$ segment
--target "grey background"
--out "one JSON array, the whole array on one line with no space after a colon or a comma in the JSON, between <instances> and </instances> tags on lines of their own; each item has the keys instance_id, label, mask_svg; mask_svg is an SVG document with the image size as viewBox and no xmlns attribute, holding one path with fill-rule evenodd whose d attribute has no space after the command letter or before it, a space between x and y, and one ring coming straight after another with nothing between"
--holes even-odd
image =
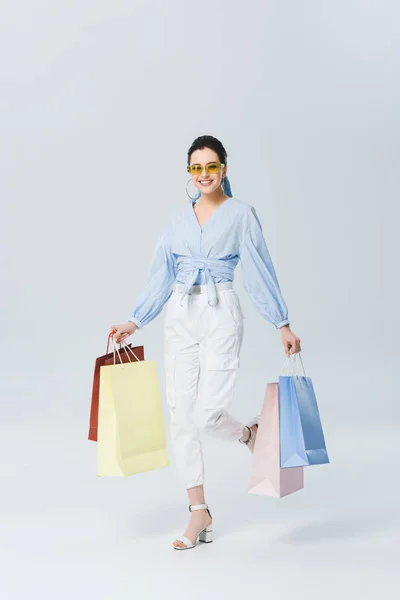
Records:
<instances>
[{"instance_id":1,"label":"grey background","mask_svg":"<svg viewBox=\"0 0 400 600\"><path fill-rule=\"evenodd\" d=\"M399 365L398 206L399 191L399 4L393 1L216 1L68 1L31 3L2 1L0 15L1 197L1 420L0 451L1 485L0 590L5 598L127 598L135 593L146 599L190 594L191 598L237 597L258 591L275 598L373 598L397 586L395 570L399 538L398 431L399 412L396 374ZM186 202L186 153L195 136L211 133L222 140L228 153L228 172L234 195L256 207L288 307L292 330L302 339L304 365L315 385L331 464L307 469L305 490L281 500L246 494L251 457L244 447L210 440L205 449L207 474L206 493L214 518L216 543L185 553L174 552L170 542L183 532L188 516L186 498L172 467L120 480L96 477L96 446L86 439L94 359L104 352L110 324L126 321L145 283L153 247L168 215ZM247 318L233 413L243 419L258 411L267 381L276 380L285 360L279 332L261 318L243 291L239 266L235 282ZM145 346L146 358L156 359L163 391L162 315L129 339Z\"/></svg>"}]
</instances>

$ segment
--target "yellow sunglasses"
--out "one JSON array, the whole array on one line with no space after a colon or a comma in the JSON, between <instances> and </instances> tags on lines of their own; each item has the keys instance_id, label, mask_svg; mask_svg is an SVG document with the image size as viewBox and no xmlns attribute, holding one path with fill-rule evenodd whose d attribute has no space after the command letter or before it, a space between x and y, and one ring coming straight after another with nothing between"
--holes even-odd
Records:
<instances>
[{"instance_id":1,"label":"yellow sunglasses","mask_svg":"<svg viewBox=\"0 0 400 600\"><path fill-rule=\"evenodd\" d=\"M210 162L205 165L205 169L208 174L215 174L219 172L223 168L226 166L224 163L214 162ZM187 171L192 175L200 175L203 171L203 166L199 164L192 164L187 166Z\"/></svg>"}]
</instances>

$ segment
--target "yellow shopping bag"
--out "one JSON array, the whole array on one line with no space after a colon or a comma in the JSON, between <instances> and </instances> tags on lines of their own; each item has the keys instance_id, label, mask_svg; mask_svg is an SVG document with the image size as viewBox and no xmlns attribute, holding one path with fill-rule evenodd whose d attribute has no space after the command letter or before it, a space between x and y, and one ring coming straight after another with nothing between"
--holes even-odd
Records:
<instances>
[{"instance_id":1,"label":"yellow shopping bag","mask_svg":"<svg viewBox=\"0 0 400 600\"><path fill-rule=\"evenodd\" d=\"M97 476L127 476L164 467L169 465L166 444L166 435L159 382L156 363L154 360L138 360L127 363L117 362L100 367L97 461Z\"/></svg>"}]
</instances>

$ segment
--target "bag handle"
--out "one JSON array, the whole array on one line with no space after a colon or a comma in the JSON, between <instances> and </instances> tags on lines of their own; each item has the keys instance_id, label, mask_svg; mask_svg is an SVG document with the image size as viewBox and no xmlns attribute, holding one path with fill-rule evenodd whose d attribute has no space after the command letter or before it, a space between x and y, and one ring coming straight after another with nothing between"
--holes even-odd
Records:
<instances>
[{"instance_id":1,"label":"bag handle","mask_svg":"<svg viewBox=\"0 0 400 600\"><path fill-rule=\"evenodd\" d=\"M282 375L284 370L285 370L289 363L292 356L294 356L294 359L292 363L292 377L294 374L294 372L297 354L299 355L300 360L304 376L306 376L306 375L301 355L301 351L297 353L291 353L286 359L281 371L280 375Z\"/></svg>"},{"instance_id":2,"label":"bag handle","mask_svg":"<svg viewBox=\"0 0 400 600\"><path fill-rule=\"evenodd\" d=\"M115 351L117 351L118 356L120 360L121 368L123 368L123 364L118 348L116 347L116 343L114 339L114 334L110 332L108 336L108 340L107 345L106 354L108 354L110 339L112 339L113 346L114 366L116 363L116 358ZM137 362L145 362L141 360L140 360L129 346L125 346L122 348L126 351L125 352L127 355L129 362L133 362L132 361L127 351L128 350L132 353L135 358ZM122 345L123 344L119 343L120 347L120 351Z\"/></svg>"}]
</instances>

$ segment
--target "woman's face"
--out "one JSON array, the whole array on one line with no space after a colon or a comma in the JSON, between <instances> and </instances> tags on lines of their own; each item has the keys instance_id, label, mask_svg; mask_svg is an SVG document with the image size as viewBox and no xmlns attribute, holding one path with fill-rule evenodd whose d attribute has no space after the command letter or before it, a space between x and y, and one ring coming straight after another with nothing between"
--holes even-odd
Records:
<instances>
[{"instance_id":1,"label":"woman's face","mask_svg":"<svg viewBox=\"0 0 400 600\"><path fill-rule=\"evenodd\" d=\"M190 164L200 164L202 167L202 172L199 174L193 174L191 175L193 183L201 192L204 195L213 193L221 184L221 182L227 171L227 165L216 173L211 174L207 173L204 167L207 163L214 162L220 162L218 155L215 151L209 148L204 148L193 152L190 158Z\"/></svg>"}]
</instances>

